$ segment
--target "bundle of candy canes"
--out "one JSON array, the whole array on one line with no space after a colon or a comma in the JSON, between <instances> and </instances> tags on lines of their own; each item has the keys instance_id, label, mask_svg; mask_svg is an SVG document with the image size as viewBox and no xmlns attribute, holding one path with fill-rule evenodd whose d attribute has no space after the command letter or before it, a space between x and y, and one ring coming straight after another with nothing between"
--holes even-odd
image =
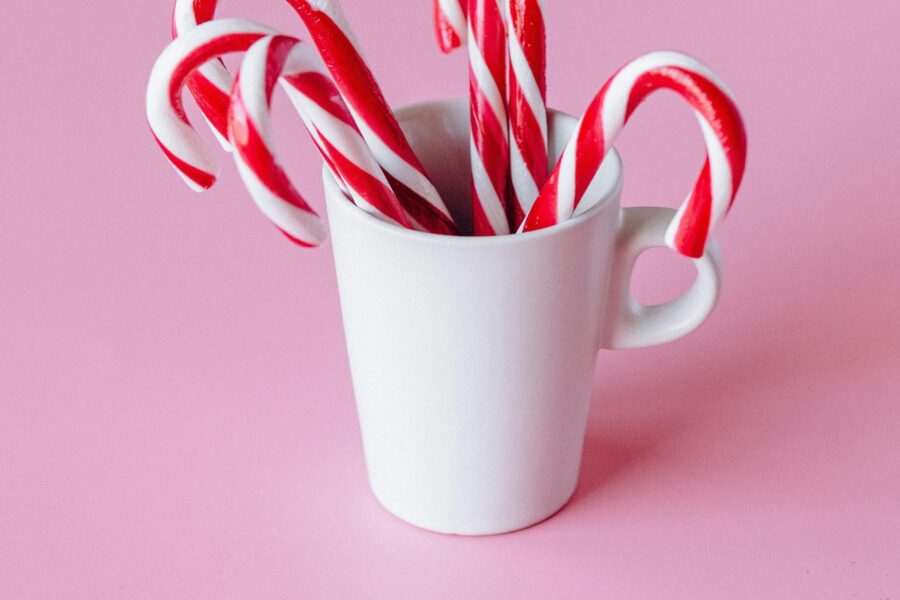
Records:
<instances>
[{"instance_id":1,"label":"bundle of candy canes","mask_svg":"<svg viewBox=\"0 0 900 600\"><path fill-rule=\"evenodd\" d=\"M147 115L152 133L166 157L190 187L201 192L216 183L217 159L192 127L182 106L182 90L186 85L225 151L231 151L245 186L262 212L291 240L306 247L322 244L327 232L317 214L294 187L277 159L269 110L276 83L286 92L335 181L355 205L376 217L399 226L435 234L463 235L404 135L367 64L337 0L287 0L305 24L315 49L296 38L244 19L214 18L217 0L175 0L172 39L152 68L147 93ZM729 211L742 178L746 156L746 136L735 102L719 78L698 60L677 52L652 52L625 65L603 85L578 123L553 169L548 162L545 25L542 0L434 0L435 27L440 47L445 53L466 45L469 59L471 193L473 235L499 235L548 228L573 216L614 141L638 105L651 93L664 88L675 92L691 106L699 122L708 154L697 181L668 227L667 242L676 251L695 258L702 255L710 234ZM239 71L232 77L219 57L233 52L244 52Z\"/></svg>"}]
</instances>

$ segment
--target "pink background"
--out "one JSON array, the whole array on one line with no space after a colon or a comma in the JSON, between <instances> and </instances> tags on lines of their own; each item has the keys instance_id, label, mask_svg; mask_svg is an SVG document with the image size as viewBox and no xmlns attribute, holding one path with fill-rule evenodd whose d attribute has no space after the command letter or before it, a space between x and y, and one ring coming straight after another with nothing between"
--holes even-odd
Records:
<instances>
[{"instance_id":1,"label":"pink background","mask_svg":"<svg viewBox=\"0 0 900 600\"><path fill-rule=\"evenodd\" d=\"M672 47L700 56L728 81L744 112L751 142L747 180L721 236L727 270L724 295L712 319L696 333L666 347L601 354L579 490L565 510L544 524L510 535L478 539L448 537L417 530L384 513L368 491L343 341L330 248L300 251L276 233L245 196L229 158L219 188L199 197L186 189L157 151L144 123L144 88L151 64L168 39L170 2L15 2L6 7L0 54L4 84L0 97L0 406L0 598L817 598L899 598L900 592L900 261L897 256L900 221L900 43L896 2L754 2L548 1L551 105L577 113L616 67L645 50ZM433 41L428 2L346 0L345 8L391 103L465 94L465 58L440 56ZM700 165L702 146L692 115L671 96L659 96L642 107L618 145L626 160L626 204L678 204ZM669 298L688 282L690 268L661 250L643 260L636 292L646 301ZM318 160L280 98L279 123L303 144L282 144L300 188L321 207ZM229 1L221 14L244 15L300 33L298 21L283 2Z\"/></svg>"}]
</instances>

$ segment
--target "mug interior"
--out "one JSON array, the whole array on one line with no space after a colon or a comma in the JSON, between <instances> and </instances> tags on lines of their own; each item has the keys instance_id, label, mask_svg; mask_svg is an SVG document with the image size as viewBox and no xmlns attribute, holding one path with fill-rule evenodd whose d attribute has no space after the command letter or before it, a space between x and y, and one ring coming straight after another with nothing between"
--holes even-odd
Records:
<instances>
[{"instance_id":1,"label":"mug interior","mask_svg":"<svg viewBox=\"0 0 900 600\"><path fill-rule=\"evenodd\" d=\"M397 118L412 147L441 196L455 221L466 234L470 233L472 228L471 193L471 166L469 158L469 124L468 103L465 98L423 102L403 107L396 111ZM621 178L621 167L618 156L613 150L606 158L579 205L575 215L584 213L611 197ZM551 170L564 149L577 123L576 117L554 110L548 110L548 141Z\"/></svg>"}]
</instances>

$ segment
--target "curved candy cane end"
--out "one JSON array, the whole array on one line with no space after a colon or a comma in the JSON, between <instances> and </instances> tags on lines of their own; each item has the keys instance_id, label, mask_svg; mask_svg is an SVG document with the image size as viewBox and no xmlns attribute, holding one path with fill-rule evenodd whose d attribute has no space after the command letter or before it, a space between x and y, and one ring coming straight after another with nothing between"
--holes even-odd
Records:
<instances>
[{"instance_id":1,"label":"curved candy cane end","mask_svg":"<svg viewBox=\"0 0 900 600\"><path fill-rule=\"evenodd\" d=\"M454 33L447 34L447 32L437 32L438 42L441 52L445 54L450 54L462 46L462 44ZM450 35L453 37L442 37L445 35Z\"/></svg>"},{"instance_id":2,"label":"curved candy cane end","mask_svg":"<svg viewBox=\"0 0 900 600\"><path fill-rule=\"evenodd\" d=\"M158 146L174 169L191 189L197 192L202 192L212 187L217 180L219 172L219 166L218 162L209 150L199 139L194 131L184 132L187 136L186 140L193 151L194 157L200 166L188 162L169 149L160 139L151 124L151 133Z\"/></svg>"},{"instance_id":3,"label":"curved candy cane end","mask_svg":"<svg viewBox=\"0 0 900 600\"><path fill-rule=\"evenodd\" d=\"M328 232L324 225L321 221L318 221L318 228L313 224L310 231L305 232L304 240L280 228L276 227L286 238L296 245L305 248L314 248L322 245L328 238Z\"/></svg>"},{"instance_id":4,"label":"curved candy cane end","mask_svg":"<svg viewBox=\"0 0 900 600\"><path fill-rule=\"evenodd\" d=\"M440 49L446 55L466 44L466 31L465 0L460 3L456 0L446 4L440 0L433 0L433 18L435 35Z\"/></svg>"},{"instance_id":5,"label":"curved candy cane end","mask_svg":"<svg viewBox=\"0 0 900 600\"><path fill-rule=\"evenodd\" d=\"M318 244L307 243L302 240L296 238L284 231L279 229L279 230L289 241L298 246L304 248L314 248L318 246Z\"/></svg>"},{"instance_id":6,"label":"curved candy cane end","mask_svg":"<svg viewBox=\"0 0 900 600\"><path fill-rule=\"evenodd\" d=\"M443 54L449 54L463 45L459 35L436 15L435 32L439 48Z\"/></svg>"},{"instance_id":7,"label":"curved candy cane end","mask_svg":"<svg viewBox=\"0 0 900 600\"><path fill-rule=\"evenodd\" d=\"M197 193L201 193L211 188L216 183L218 179L217 175L200 171L195 175L190 175L176 168L176 170L190 189Z\"/></svg>"},{"instance_id":8,"label":"curved candy cane end","mask_svg":"<svg viewBox=\"0 0 900 600\"><path fill-rule=\"evenodd\" d=\"M706 235L692 235L692 233L697 233L689 230L683 230L683 224L678 219L674 219L667 228L664 238L667 246L676 252L686 257L695 259L703 256L705 252L706 242Z\"/></svg>"},{"instance_id":9,"label":"curved candy cane end","mask_svg":"<svg viewBox=\"0 0 900 600\"><path fill-rule=\"evenodd\" d=\"M236 150L233 155L240 174L249 193L265 216L290 240L299 246L310 247L321 245L327 238L327 229L317 215L295 189L278 163L269 139L264 133L269 130L270 116L269 78L281 76L291 52L300 41L290 37L276 35L263 38L250 47L245 56L233 88L229 126L230 138Z\"/></svg>"},{"instance_id":10,"label":"curved candy cane end","mask_svg":"<svg viewBox=\"0 0 900 600\"><path fill-rule=\"evenodd\" d=\"M273 33L272 29L252 22L239 19L223 19L205 23L189 30L171 42L157 59L153 66L147 87L146 112L151 131L163 152L191 189L201 191L209 188L215 183L218 172L218 161L188 121L181 103L181 90L196 68L218 54L242 50L258 38ZM229 103L227 98L219 105L223 108Z\"/></svg>"}]
</instances>

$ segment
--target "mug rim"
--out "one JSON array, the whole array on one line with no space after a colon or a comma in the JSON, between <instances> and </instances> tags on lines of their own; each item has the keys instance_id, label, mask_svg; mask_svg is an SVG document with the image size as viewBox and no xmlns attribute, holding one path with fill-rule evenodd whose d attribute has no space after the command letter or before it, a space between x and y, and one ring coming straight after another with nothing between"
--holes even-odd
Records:
<instances>
[{"instance_id":1,"label":"mug rim","mask_svg":"<svg viewBox=\"0 0 900 600\"><path fill-rule=\"evenodd\" d=\"M340 188L326 165L322 167L325 197L327 206L337 205L338 210L347 211L350 218L357 219L372 227L381 228L386 234L408 238L413 241L464 246L511 244L537 240L556 235L561 235L582 223L596 217L607 209L612 200L620 195L623 184L623 166L621 158L616 149L612 148L605 159L614 161L615 183L604 196L596 200L591 208L562 222L552 226L532 231L491 236L457 235L438 234L410 229L384 221L356 206ZM465 101L465 97L420 101L397 108L395 112L398 122L412 119L423 111L443 107ZM576 121L575 117L563 111L547 108L548 115L560 116Z\"/></svg>"}]
</instances>

